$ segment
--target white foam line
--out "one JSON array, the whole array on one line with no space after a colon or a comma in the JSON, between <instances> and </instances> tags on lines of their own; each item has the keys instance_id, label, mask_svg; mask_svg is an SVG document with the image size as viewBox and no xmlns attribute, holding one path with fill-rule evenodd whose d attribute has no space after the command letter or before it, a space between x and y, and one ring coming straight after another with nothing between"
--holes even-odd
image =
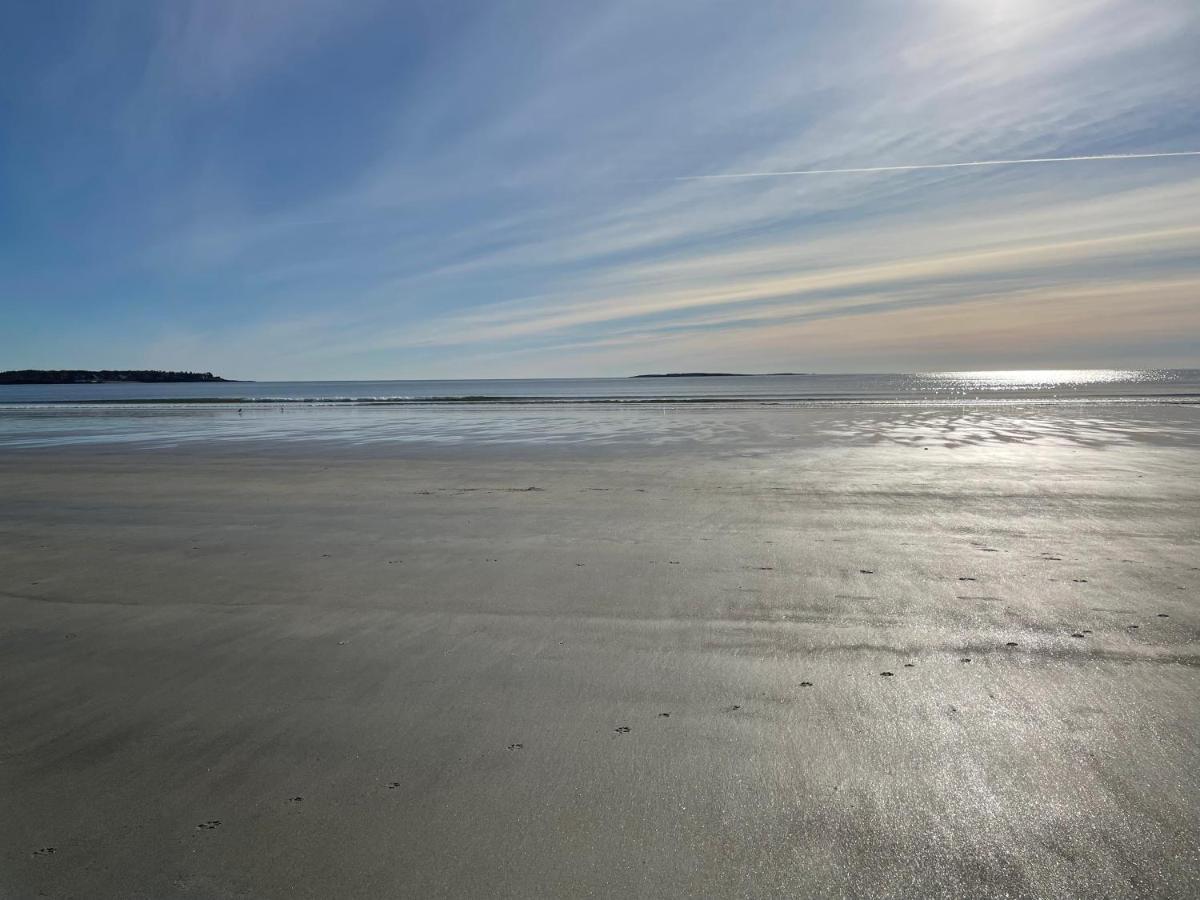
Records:
<instances>
[{"instance_id":1,"label":"white foam line","mask_svg":"<svg viewBox=\"0 0 1200 900\"><path fill-rule=\"evenodd\" d=\"M1200 150L1123 154L1108 154L1059 157L1010 159L944 163L826 169L793 170L678 176L671 180L703 180L755 178L891 172L925 170L1049 163L1126 160L1200 156Z\"/></svg>"}]
</instances>

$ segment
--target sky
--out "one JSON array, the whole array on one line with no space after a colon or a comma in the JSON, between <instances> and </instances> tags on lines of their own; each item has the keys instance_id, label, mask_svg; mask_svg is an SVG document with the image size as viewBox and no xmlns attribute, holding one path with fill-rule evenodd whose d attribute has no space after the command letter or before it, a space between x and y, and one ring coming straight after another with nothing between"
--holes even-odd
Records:
<instances>
[{"instance_id":1,"label":"sky","mask_svg":"<svg viewBox=\"0 0 1200 900\"><path fill-rule=\"evenodd\" d=\"M512 2L328 0L42 0L2 5L0 21L0 368L159 368L210 371L237 379L310 379L601 376L679 370L836 372L1079 367L1200 367L1200 155L784 175L762 173L942 165L962 162L1200 151L1200 5L1194 0L992 0Z\"/></svg>"}]
</instances>

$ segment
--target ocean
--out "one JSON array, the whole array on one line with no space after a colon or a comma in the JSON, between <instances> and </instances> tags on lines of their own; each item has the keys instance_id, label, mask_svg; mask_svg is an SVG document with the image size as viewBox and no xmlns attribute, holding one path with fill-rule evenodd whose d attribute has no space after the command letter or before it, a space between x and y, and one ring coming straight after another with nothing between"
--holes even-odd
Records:
<instances>
[{"instance_id":1,"label":"ocean","mask_svg":"<svg viewBox=\"0 0 1200 900\"><path fill-rule=\"evenodd\" d=\"M1103 443L1116 435L1151 435L1159 441L1184 432L1190 441L1200 406L1200 370L1125 370L1095 369L921 373L500 380L259 382L0 386L0 448L32 448L70 445L170 447L200 442L333 442L362 445L392 444L567 443L683 444L736 448L744 439L803 442L893 439L897 433L910 434L913 440L970 441L975 438L1046 439L1047 434ZM1145 410L1157 406L1150 424Z\"/></svg>"}]
</instances>

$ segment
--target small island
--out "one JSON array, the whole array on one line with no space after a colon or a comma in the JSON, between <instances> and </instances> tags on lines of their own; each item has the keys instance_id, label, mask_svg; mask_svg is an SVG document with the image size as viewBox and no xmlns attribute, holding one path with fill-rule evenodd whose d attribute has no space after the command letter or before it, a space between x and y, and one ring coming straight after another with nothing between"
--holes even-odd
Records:
<instances>
[{"instance_id":1,"label":"small island","mask_svg":"<svg viewBox=\"0 0 1200 900\"><path fill-rule=\"evenodd\" d=\"M758 377L791 376L799 375L804 373L785 372L763 373L700 372L674 372L672 373L654 373L633 375L632 378L687 378L710 377Z\"/></svg>"},{"instance_id":2,"label":"small island","mask_svg":"<svg viewBox=\"0 0 1200 900\"><path fill-rule=\"evenodd\" d=\"M27 370L0 371L0 384L16 385L80 384L131 383L225 382L232 381L209 373L150 370Z\"/></svg>"}]
</instances>

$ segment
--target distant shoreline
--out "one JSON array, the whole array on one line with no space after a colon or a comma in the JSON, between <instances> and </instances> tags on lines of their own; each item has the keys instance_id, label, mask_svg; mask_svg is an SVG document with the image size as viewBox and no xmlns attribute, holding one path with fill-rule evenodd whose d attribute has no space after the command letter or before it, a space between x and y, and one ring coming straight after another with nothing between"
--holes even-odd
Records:
<instances>
[{"instance_id":1,"label":"distant shoreline","mask_svg":"<svg viewBox=\"0 0 1200 900\"><path fill-rule=\"evenodd\" d=\"M0 384L9 385L109 384L132 383L234 383L233 380L214 375L210 372L187 372L152 370L9 370L0 373Z\"/></svg>"},{"instance_id":2,"label":"distant shoreline","mask_svg":"<svg viewBox=\"0 0 1200 900\"><path fill-rule=\"evenodd\" d=\"M682 378L687 377L691 378L700 377L764 377L787 376L797 376L811 373L782 372L762 373L701 372L674 372L672 373L654 373L634 375L630 378Z\"/></svg>"}]
</instances>

